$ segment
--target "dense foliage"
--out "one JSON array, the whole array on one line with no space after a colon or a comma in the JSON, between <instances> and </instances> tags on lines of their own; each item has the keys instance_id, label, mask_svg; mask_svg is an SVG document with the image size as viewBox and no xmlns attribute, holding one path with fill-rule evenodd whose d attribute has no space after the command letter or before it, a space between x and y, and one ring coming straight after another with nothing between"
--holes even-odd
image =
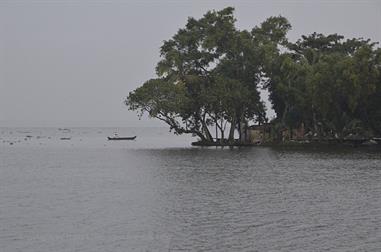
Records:
<instances>
[{"instance_id":1,"label":"dense foliage","mask_svg":"<svg viewBox=\"0 0 381 252\"><path fill-rule=\"evenodd\" d=\"M300 127L301 123L313 136L342 138L349 134L381 135L381 50L369 40L357 39L346 39L338 34L326 35L314 33L308 36L304 36L295 43L288 42L286 35L292 27L284 17L271 17L250 31L236 29L233 8L229 7L219 11L209 11L200 19L189 18L185 27L177 32L170 40L164 41L160 51L162 60L156 66L157 78L149 80L128 95L125 102L129 109L139 111L140 115L146 113L150 116L166 122L176 134L190 133L196 135L203 141L213 141L211 130L214 126L216 139L233 142L235 130L239 133L241 141L245 141L244 131L249 123L262 124L267 122L265 107L260 97L259 88L267 89L270 94L270 100L277 117L271 124L290 129Z\"/></svg>"}]
</instances>

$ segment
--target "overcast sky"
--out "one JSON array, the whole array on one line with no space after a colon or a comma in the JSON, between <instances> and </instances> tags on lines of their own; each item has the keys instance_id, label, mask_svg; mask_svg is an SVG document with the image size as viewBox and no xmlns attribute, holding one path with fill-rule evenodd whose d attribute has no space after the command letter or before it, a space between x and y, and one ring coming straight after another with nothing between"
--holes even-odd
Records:
<instances>
[{"instance_id":1,"label":"overcast sky","mask_svg":"<svg viewBox=\"0 0 381 252\"><path fill-rule=\"evenodd\" d=\"M153 120L138 121L135 112L128 111L123 104L123 99L128 93L148 79L154 77L154 68L159 59L159 48L164 40L169 39L180 28L184 26L188 16L199 18L208 10L234 6L237 25L240 29L250 29L270 16L283 15L291 22L292 30L289 34L290 40L294 41L302 35L315 32L324 33L339 33L349 38L356 37L370 38L374 41L381 41L381 1L220 1L177 1L171 0L129 1L34 1L0 0L0 126L153 126L159 124Z\"/></svg>"}]
</instances>

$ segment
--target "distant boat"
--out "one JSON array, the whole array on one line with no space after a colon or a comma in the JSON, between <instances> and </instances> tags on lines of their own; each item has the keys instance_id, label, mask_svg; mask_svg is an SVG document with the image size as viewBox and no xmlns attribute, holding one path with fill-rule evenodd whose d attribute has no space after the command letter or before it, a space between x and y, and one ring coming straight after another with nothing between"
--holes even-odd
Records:
<instances>
[{"instance_id":1,"label":"distant boat","mask_svg":"<svg viewBox=\"0 0 381 252\"><path fill-rule=\"evenodd\" d=\"M107 137L109 141L110 140L135 140L136 138L136 136L130 137L123 137L115 136L113 137Z\"/></svg>"},{"instance_id":2,"label":"distant boat","mask_svg":"<svg viewBox=\"0 0 381 252\"><path fill-rule=\"evenodd\" d=\"M59 131L68 132L72 131L68 128L58 128Z\"/></svg>"},{"instance_id":3,"label":"distant boat","mask_svg":"<svg viewBox=\"0 0 381 252\"><path fill-rule=\"evenodd\" d=\"M69 137L61 137L60 140L71 140L71 138Z\"/></svg>"}]
</instances>

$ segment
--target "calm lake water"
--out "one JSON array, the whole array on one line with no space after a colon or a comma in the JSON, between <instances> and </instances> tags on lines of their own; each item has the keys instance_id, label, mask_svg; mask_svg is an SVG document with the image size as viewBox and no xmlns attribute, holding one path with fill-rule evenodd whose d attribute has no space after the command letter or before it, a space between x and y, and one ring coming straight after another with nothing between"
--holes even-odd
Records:
<instances>
[{"instance_id":1,"label":"calm lake water","mask_svg":"<svg viewBox=\"0 0 381 252\"><path fill-rule=\"evenodd\" d=\"M51 252L72 251L104 252L147 251L381 251L381 150L357 148L332 148L328 149L296 148L291 149L262 147L224 149L212 147L208 148L190 147L192 138L188 136L174 136L163 128L71 128L69 132L53 128L0 128L0 252L21 251ZM137 135L137 140L114 142L105 139L115 131L122 135ZM71 140L59 140L69 136Z\"/></svg>"}]
</instances>

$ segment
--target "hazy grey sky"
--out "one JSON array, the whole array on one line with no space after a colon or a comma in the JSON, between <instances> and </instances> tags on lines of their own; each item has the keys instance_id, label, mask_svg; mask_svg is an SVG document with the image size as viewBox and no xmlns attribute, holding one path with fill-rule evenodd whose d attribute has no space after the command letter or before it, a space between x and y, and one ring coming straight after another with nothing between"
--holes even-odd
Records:
<instances>
[{"instance_id":1,"label":"hazy grey sky","mask_svg":"<svg viewBox=\"0 0 381 252\"><path fill-rule=\"evenodd\" d=\"M294 41L302 34L309 34L314 32L329 33L339 33L349 38L356 37L370 38L374 41L381 41L381 1L247 1L175 1L171 0L131 1L14 1L0 0L0 126L116 126L159 125L153 120L138 121L135 113L127 110L123 103L124 97L132 90L154 75L154 68L159 59L159 48L164 40L169 39L177 30L185 25L188 16L200 17L208 10L232 6L236 8L237 26L242 29L249 29L263 21L269 16L282 15L288 18L293 27L288 37Z\"/></svg>"}]
</instances>

